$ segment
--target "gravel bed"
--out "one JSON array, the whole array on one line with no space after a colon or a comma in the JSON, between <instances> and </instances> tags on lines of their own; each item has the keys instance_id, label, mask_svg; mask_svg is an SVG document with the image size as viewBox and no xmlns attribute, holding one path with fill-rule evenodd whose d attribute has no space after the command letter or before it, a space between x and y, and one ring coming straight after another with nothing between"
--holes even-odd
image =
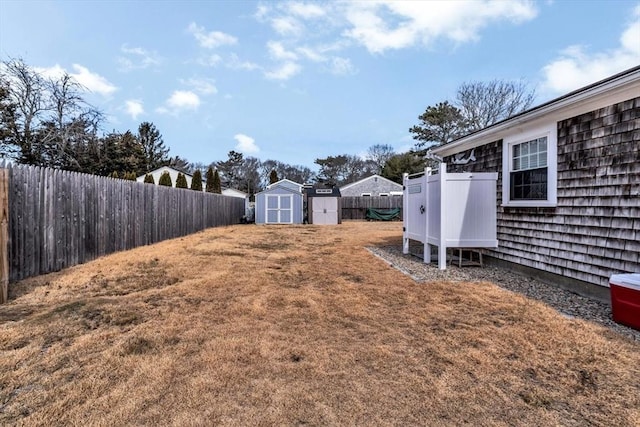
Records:
<instances>
[{"instance_id":1,"label":"gravel bed","mask_svg":"<svg viewBox=\"0 0 640 427\"><path fill-rule=\"evenodd\" d=\"M492 266L476 267L460 267L453 265L442 271L438 269L436 263L426 264L417 256L403 254L401 248L396 246L366 248L371 252L386 261L395 268L408 275L418 282L424 282L440 280L472 282L479 282L484 281L491 282L503 288L543 302L552 307L568 318L577 318L598 323L617 333L625 336L636 342L640 342L640 332L614 322L611 316L611 309L608 303L581 296L572 292L502 268Z\"/></svg>"}]
</instances>

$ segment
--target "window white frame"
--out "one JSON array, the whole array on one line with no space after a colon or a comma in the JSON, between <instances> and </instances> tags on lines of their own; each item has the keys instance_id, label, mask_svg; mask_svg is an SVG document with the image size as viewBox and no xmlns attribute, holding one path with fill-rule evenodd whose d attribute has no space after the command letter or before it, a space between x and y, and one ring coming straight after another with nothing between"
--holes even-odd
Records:
<instances>
[{"instance_id":1,"label":"window white frame","mask_svg":"<svg viewBox=\"0 0 640 427\"><path fill-rule=\"evenodd\" d=\"M370 197L373 195L370 193L361 193L361 197Z\"/></svg>"},{"instance_id":2,"label":"window white frame","mask_svg":"<svg viewBox=\"0 0 640 427\"><path fill-rule=\"evenodd\" d=\"M503 138L502 169L502 206L509 207L555 207L557 204L557 125L554 121L553 125L531 129ZM513 147L519 144L534 140L542 137L547 137L547 196L546 200L511 200L511 179L513 152Z\"/></svg>"},{"instance_id":3,"label":"window white frame","mask_svg":"<svg viewBox=\"0 0 640 427\"><path fill-rule=\"evenodd\" d=\"M388 197L389 195L389 193L386 193L382 192L384 193L379 193L379 196L383 197L386 196Z\"/></svg>"}]
</instances>

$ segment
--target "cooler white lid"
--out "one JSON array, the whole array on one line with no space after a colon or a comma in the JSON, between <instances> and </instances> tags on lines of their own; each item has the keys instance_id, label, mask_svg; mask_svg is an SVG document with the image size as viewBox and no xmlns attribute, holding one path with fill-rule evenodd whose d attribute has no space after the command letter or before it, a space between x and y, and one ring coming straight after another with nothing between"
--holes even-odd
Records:
<instances>
[{"instance_id":1,"label":"cooler white lid","mask_svg":"<svg viewBox=\"0 0 640 427\"><path fill-rule=\"evenodd\" d=\"M610 276L610 283L615 285L634 289L640 291L640 273L629 273L625 274L618 274Z\"/></svg>"}]
</instances>

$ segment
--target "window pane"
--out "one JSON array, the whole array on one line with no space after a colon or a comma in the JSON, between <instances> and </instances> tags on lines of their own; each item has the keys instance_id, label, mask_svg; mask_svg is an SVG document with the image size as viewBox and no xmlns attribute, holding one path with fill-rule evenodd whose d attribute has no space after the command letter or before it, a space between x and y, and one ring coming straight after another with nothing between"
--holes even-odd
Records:
<instances>
[{"instance_id":1,"label":"window pane","mask_svg":"<svg viewBox=\"0 0 640 427\"><path fill-rule=\"evenodd\" d=\"M538 154L538 165L541 167L547 166L547 155L546 151Z\"/></svg>"},{"instance_id":2,"label":"window pane","mask_svg":"<svg viewBox=\"0 0 640 427\"><path fill-rule=\"evenodd\" d=\"M520 155L520 144L513 146L513 156L515 157L519 157Z\"/></svg>"},{"instance_id":3,"label":"window pane","mask_svg":"<svg viewBox=\"0 0 640 427\"><path fill-rule=\"evenodd\" d=\"M511 200L547 200L547 168L539 168L524 171L512 172L510 176L510 196Z\"/></svg>"},{"instance_id":4,"label":"window pane","mask_svg":"<svg viewBox=\"0 0 640 427\"><path fill-rule=\"evenodd\" d=\"M529 148L528 143L519 144L521 145L521 155L527 155L529 152Z\"/></svg>"},{"instance_id":5,"label":"window pane","mask_svg":"<svg viewBox=\"0 0 640 427\"><path fill-rule=\"evenodd\" d=\"M513 168L514 170L518 170L521 169L520 166L520 160L519 158L515 158L513 162Z\"/></svg>"},{"instance_id":6,"label":"window pane","mask_svg":"<svg viewBox=\"0 0 640 427\"><path fill-rule=\"evenodd\" d=\"M290 209L291 207L291 198L289 197L281 197L280 200L280 208L283 209Z\"/></svg>"},{"instance_id":7,"label":"window pane","mask_svg":"<svg viewBox=\"0 0 640 427\"><path fill-rule=\"evenodd\" d=\"M267 198L267 208L270 209L277 209L278 207L278 196L266 196Z\"/></svg>"}]
</instances>

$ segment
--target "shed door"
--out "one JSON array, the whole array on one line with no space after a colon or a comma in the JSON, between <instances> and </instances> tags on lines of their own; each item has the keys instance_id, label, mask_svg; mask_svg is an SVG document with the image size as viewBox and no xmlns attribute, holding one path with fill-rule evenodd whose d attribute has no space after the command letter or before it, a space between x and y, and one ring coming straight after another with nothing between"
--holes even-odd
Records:
<instances>
[{"instance_id":1,"label":"shed door","mask_svg":"<svg viewBox=\"0 0 640 427\"><path fill-rule=\"evenodd\" d=\"M312 220L314 224L338 224L338 199L334 197L314 197L312 204Z\"/></svg>"},{"instance_id":2,"label":"shed door","mask_svg":"<svg viewBox=\"0 0 640 427\"><path fill-rule=\"evenodd\" d=\"M292 223L293 218L292 209L292 195L266 195L266 223Z\"/></svg>"}]
</instances>

